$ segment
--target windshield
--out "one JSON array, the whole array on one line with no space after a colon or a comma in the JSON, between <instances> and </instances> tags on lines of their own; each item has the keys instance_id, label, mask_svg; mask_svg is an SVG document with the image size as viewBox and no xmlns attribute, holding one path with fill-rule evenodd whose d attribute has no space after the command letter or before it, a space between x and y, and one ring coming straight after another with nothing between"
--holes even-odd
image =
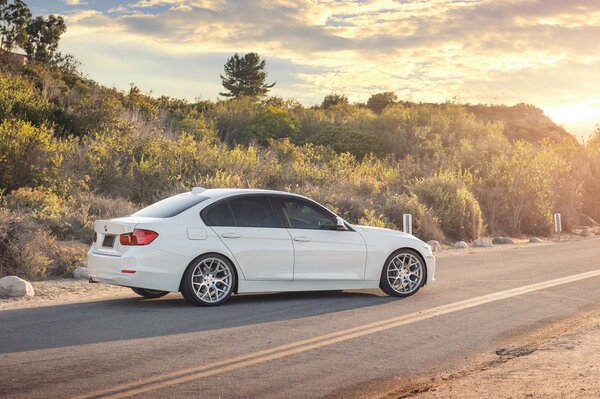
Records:
<instances>
[{"instance_id":1,"label":"windshield","mask_svg":"<svg viewBox=\"0 0 600 399\"><path fill-rule=\"evenodd\" d=\"M167 218L175 216L185 211L209 198L210 197L187 194L188 195L178 195L167 198L151 205L131 215L132 216L162 218Z\"/></svg>"}]
</instances>

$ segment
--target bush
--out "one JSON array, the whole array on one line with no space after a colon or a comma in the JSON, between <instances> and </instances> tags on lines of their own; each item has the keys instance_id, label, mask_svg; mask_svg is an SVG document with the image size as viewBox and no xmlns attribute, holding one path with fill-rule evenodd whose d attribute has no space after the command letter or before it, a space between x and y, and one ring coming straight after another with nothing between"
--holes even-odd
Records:
<instances>
[{"instance_id":1,"label":"bush","mask_svg":"<svg viewBox=\"0 0 600 399\"><path fill-rule=\"evenodd\" d=\"M252 135L258 139L259 143L266 145L270 139L289 138L294 139L299 129L298 120L290 111L270 105L259 111L258 111L250 123L249 128Z\"/></svg>"},{"instance_id":2,"label":"bush","mask_svg":"<svg viewBox=\"0 0 600 399\"><path fill-rule=\"evenodd\" d=\"M0 185L9 191L24 186L33 187L45 185L60 185L65 176L61 175L61 168L65 156L72 147L73 143L69 141L62 141L54 137L52 130L44 126L36 127L28 122L19 120L4 120L0 125Z\"/></svg>"},{"instance_id":3,"label":"bush","mask_svg":"<svg viewBox=\"0 0 600 399\"><path fill-rule=\"evenodd\" d=\"M14 275L28 279L42 278L49 275L60 276L67 275L85 260L86 246L73 246L59 245L55 238L46 230L39 225L33 218L16 214L8 210L0 208L0 277L7 275Z\"/></svg>"},{"instance_id":4,"label":"bush","mask_svg":"<svg viewBox=\"0 0 600 399\"><path fill-rule=\"evenodd\" d=\"M26 120L35 125L40 125L44 120L48 118L51 112L51 106L46 98L38 93L33 85L22 77L5 74L0 74L0 120L9 118Z\"/></svg>"},{"instance_id":5,"label":"bush","mask_svg":"<svg viewBox=\"0 0 600 399\"><path fill-rule=\"evenodd\" d=\"M464 240L471 240L479 237L482 231L483 223L480 207L478 202L463 180L470 178L466 174L461 176L448 172L440 172L431 177L418 179L413 185L413 189L419 200L428 206L437 217L445 233L452 238Z\"/></svg>"},{"instance_id":6,"label":"bush","mask_svg":"<svg viewBox=\"0 0 600 399\"><path fill-rule=\"evenodd\" d=\"M383 142L377 136L346 126L336 126L330 125L318 134L308 139L314 144L327 146L339 153L348 152L360 158L370 153L375 155L383 153L384 149Z\"/></svg>"},{"instance_id":7,"label":"bush","mask_svg":"<svg viewBox=\"0 0 600 399\"><path fill-rule=\"evenodd\" d=\"M21 188L12 192L3 199L7 208L20 214L24 214L36 220L40 226L60 240L87 239L91 236L91 232L88 228L90 224L87 213L87 209L85 205L79 205L72 199L67 200L60 197L50 190L43 188L34 189L28 188Z\"/></svg>"},{"instance_id":8,"label":"bush","mask_svg":"<svg viewBox=\"0 0 600 399\"><path fill-rule=\"evenodd\" d=\"M441 241L444 239L444 235L437 219L419 200L415 194L403 194L399 195L394 195L387 198L383 206L383 216L392 223L390 227L401 230L403 226L403 214L411 214L413 218L413 234L424 240L436 240Z\"/></svg>"}]
</instances>

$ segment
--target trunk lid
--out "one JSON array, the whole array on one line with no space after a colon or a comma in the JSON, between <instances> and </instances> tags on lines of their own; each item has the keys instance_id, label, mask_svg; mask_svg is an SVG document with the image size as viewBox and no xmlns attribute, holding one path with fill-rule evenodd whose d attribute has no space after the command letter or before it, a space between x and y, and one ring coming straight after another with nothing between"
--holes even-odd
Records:
<instances>
[{"instance_id":1,"label":"trunk lid","mask_svg":"<svg viewBox=\"0 0 600 399\"><path fill-rule=\"evenodd\" d=\"M96 234L96 242L93 243L93 248L95 252L107 255L119 256L123 254L128 250L129 246L121 246L120 244L119 235L133 232L136 227L141 224L156 221L156 218L134 217L126 217L107 220L97 220L94 224L94 231Z\"/></svg>"}]
</instances>

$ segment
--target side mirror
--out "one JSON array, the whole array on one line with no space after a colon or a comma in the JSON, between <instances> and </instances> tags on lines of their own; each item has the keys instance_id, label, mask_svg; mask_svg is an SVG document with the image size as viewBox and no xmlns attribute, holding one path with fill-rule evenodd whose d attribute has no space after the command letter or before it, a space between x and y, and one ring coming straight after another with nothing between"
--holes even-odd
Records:
<instances>
[{"instance_id":1,"label":"side mirror","mask_svg":"<svg viewBox=\"0 0 600 399\"><path fill-rule=\"evenodd\" d=\"M336 229L339 230L347 230L347 228L345 224L343 219L341 217L337 216L336 219Z\"/></svg>"}]
</instances>

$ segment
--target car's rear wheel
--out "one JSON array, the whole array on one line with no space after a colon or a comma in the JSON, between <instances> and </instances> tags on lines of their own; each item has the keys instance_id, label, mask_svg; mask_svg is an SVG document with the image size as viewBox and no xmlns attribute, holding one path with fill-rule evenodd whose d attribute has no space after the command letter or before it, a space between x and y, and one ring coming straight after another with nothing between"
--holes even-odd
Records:
<instances>
[{"instance_id":1,"label":"car's rear wheel","mask_svg":"<svg viewBox=\"0 0 600 399\"><path fill-rule=\"evenodd\" d=\"M219 305L226 301L232 293L236 282L236 275L233 266L229 260L221 255L213 254L207 254L196 259L186 270L183 277L182 286L182 294L186 300L193 304L201 306L214 306Z\"/></svg>"},{"instance_id":2,"label":"car's rear wheel","mask_svg":"<svg viewBox=\"0 0 600 399\"><path fill-rule=\"evenodd\" d=\"M131 287L132 290L137 294L145 298L151 299L154 298L159 298L164 296L168 294L168 292L164 291L153 290L138 288Z\"/></svg>"},{"instance_id":3,"label":"car's rear wheel","mask_svg":"<svg viewBox=\"0 0 600 399\"><path fill-rule=\"evenodd\" d=\"M424 262L421 257L416 251L409 249L402 249L395 252L387 259L382 272L380 284L380 288L388 295L400 297L407 297L416 293L422 287L426 274L426 270Z\"/></svg>"}]
</instances>

